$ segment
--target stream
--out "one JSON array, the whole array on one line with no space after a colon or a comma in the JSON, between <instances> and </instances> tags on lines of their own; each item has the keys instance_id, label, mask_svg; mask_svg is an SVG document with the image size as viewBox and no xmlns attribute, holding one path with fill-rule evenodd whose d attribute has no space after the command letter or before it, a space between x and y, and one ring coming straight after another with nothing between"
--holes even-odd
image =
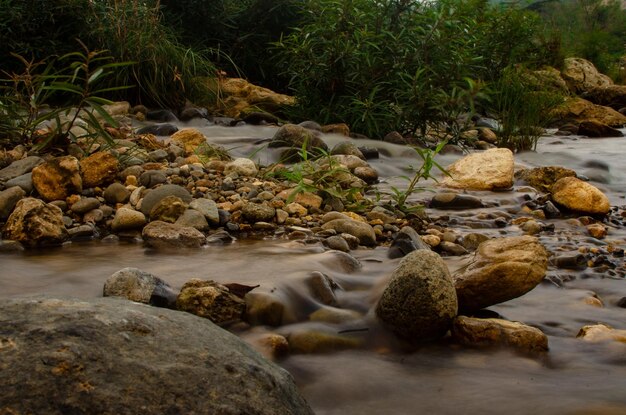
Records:
<instances>
[{"instance_id":1,"label":"stream","mask_svg":"<svg viewBox=\"0 0 626 415\"><path fill-rule=\"evenodd\" d=\"M178 290L190 278L212 279L224 283L260 284L259 291L277 291L294 299L294 306L305 315L311 304L302 281L314 271L322 271L344 288L337 295L341 307L363 313L363 319L344 326L310 322L299 323L271 330L280 333L319 327L332 332L353 328L351 335L365 342L362 349L325 354L292 355L276 362L291 373L301 391L317 414L531 414L626 414L626 343L590 343L575 338L581 326L602 322L618 329L626 329L626 309L616 305L626 294L624 275L586 270L560 270L550 266L545 281L525 296L488 308L505 318L536 326L548 335L550 351L542 356L524 356L509 350L473 349L458 346L445 339L407 353L371 319L371 309L399 259L387 259L387 247L351 251L363 266L354 271L341 255L325 251L321 245L308 245L285 239L239 240L229 245L205 247L195 251L157 253L131 241L109 243L96 241L68 244L58 248L0 255L0 297L39 295L92 298L101 296L104 280L123 267L135 267L161 277ZM536 151L516 155L516 165L527 167L555 165L571 168L605 192L614 207L626 205L626 138L593 139L546 135ZM426 210L431 218L445 222L459 234L479 232L489 236L515 236L524 234L515 224L499 229L492 221L503 214L521 216L520 208L524 195L536 196L534 189L521 185L508 192L470 192L484 201L486 208L455 211ZM265 165L277 160L278 153L266 149L260 139L272 137L276 127L227 127L211 126L195 123L211 142L225 146L234 156L247 156ZM381 175L380 191L407 185L401 176L410 174L406 166L419 164L413 149L378 141L358 140L357 145L379 148L380 158L368 161ZM550 252L575 253L580 247L601 248L606 242L596 240L566 219L547 219L542 222L554 225L554 232L541 232L538 237ZM621 248L626 248L626 228L610 225L608 238ZM437 183L431 180L424 183L425 191L412 195L410 201L429 200ZM467 257L443 257L452 272L462 266ZM270 329L257 327L239 333L245 340ZM346 137L328 135L323 138L331 147ZM448 154L437 159L444 166L461 156ZM605 306L596 308L584 300L596 295Z\"/></svg>"}]
</instances>

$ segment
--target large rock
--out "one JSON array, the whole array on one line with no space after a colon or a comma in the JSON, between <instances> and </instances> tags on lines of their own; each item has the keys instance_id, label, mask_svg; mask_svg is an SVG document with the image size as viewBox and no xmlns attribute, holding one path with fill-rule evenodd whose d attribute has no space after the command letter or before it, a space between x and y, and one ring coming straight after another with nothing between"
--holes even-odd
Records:
<instances>
[{"instance_id":1,"label":"large rock","mask_svg":"<svg viewBox=\"0 0 626 415\"><path fill-rule=\"evenodd\" d=\"M276 212L274 208L268 205L261 203L255 203L249 202L244 205L242 209L242 214L246 220L252 223L261 222L269 222L273 221Z\"/></svg>"},{"instance_id":2,"label":"large rock","mask_svg":"<svg viewBox=\"0 0 626 415\"><path fill-rule=\"evenodd\" d=\"M198 279L192 279L185 283L181 289L176 301L176 306L178 310L185 311L210 320L216 324L222 325L226 325L242 321L246 307L246 303L244 299L234 294L225 286L210 280L206 281Z\"/></svg>"},{"instance_id":3,"label":"large rock","mask_svg":"<svg viewBox=\"0 0 626 415\"><path fill-rule=\"evenodd\" d=\"M258 171L257 167L253 161L247 158L237 158L234 160L226 164L224 170L224 174L236 173L240 176L247 177L253 177L257 175Z\"/></svg>"},{"instance_id":4,"label":"large rock","mask_svg":"<svg viewBox=\"0 0 626 415\"><path fill-rule=\"evenodd\" d=\"M595 121L609 126L618 128L626 125L626 116L609 107L602 106L594 104L582 98L572 98L567 100L559 107L554 111L553 116L555 120L554 125L559 126L569 123L578 124L584 121Z\"/></svg>"},{"instance_id":5,"label":"large rock","mask_svg":"<svg viewBox=\"0 0 626 415\"><path fill-rule=\"evenodd\" d=\"M215 225L219 224L219 213L217 205L213 200L204 198L195 199L190 203L189 207L201 213L206 219L209 223Z\"/></svg>"},{"instance_id":6,"label":"large rock","mask_svg":"<svg viewBox=\"0 0 626 415\"><path fill-rule=\"evenodd\" d=\"M126 207L122 207L117 210L111 226L114 232L137 229L141 229L147 222L146 216L142 212Z\"/></svg>"},{"instance_id":7,"label":"large rock","mask_svg":"<svg viewBox=\"0 0 626 415\"><path fill-rule=\"evenodd\" d=\"M612 85L613 81L607 76L600 73L590 61L580 58L565 58L561 72L562 77L566 82L571 91L577 94L599 87Z\"/></svg>"},{"instance_id":8,"label":"large rock","mask_svg":"<svg viewBox=\"0 0 626 415\"><path fill-rule=\"evenodd\" d=\"M316 153L320 151L318 150L328 151L328 147L324 141L316 135L313 131L297 125L291 124L285 124L277 130L267 147L276 148L286 147L290 149L285 158L289 159L296 160L303 147L309 152Z\"/></svg>"},{"instance_id":9,"label":"large rock","mask_svg":"<svg viewBox=\"0 0 626 415\"><path fill-rule=\"evenodd\" d=\"M589 342L599 343L602 342L615 342L626 343L626 330L615 329L605 324L596 324L594 325L588 325L582 327L577 335L577 337Z\"/></svg>"},{"instance_id":10,"label":"large rock","mask_svg":"<svg viewBox=\"0 0 626 415\"><path fill-rule=\"evenodd\" d=\"M451 331L452 339L461 344L468 346L496 346L511 347L523 352L542 352L548 350L548 338L541 330L518 322L513 322L500 319L483 319L458 316L454 321Z\"/></svg>"},{"instance_id":11,"label":"large rock","mask_svg":"<svg viewBox=\"0 0 626 415\"><path fill-rule=\"evenodd\" d=\"M176 303L177 293L163 280L151 274L136 268L125 268L116 272L109 277L104 284L103 293L103 297L121 297L133 301L162 307L175 308Z\"/></svg>"},{"instance_id":12,"label":"large rock","mask_svg":"<svg viewBox=\"0 0 626 415\"><path fill-rule=\"evenodd\" d=\"M453 276L459 304L459 312L468 313L521 296L531 290L542 281L546 271L548 262L548 253L535 237L527 236L496 238L488 240L480 244L474 256L467 267L463 268L461 272Z\"/></svg>"},{"instance_id":13,"label":"large rock","mask_svg":"<svg viewBox=\"0 0 626 415\"><path fill-rule=\"evenodd\" d=\"M163 199L169 196L175 196L179 198L184 202L188 204L192 201L192 197L188 190L181 186L172 184L167 184L154 189L150 190L142 200L141 205L141 210L145 215L149 215L153 208Z\"/></svg>"},{"instance_id":14,"label":"large rock","mask_svg":"<svg viewBox=\"0 0 626 415\"><path fill-rule=\"evenodd\" d=\"M321 227L325 230L328 229L332 229L339 233L346 233L354 236L359 239L359 244L366 246L371 246L376 245L376 235L371 225L366 223L347 218L345 219L335 219L327 222Z\"/></svg>"},{"instance_id":15,"label":"large rock","mask_svg":"<svg viewBox=\"0 0 626 415\"><path fill-rule=\"evenodd\" d=\"M604 137L623 137L624 135L621 131L602 123L592 120L588 120L580 123L578 130L578 135L582 135L593 138Z\"/></svg>"},{"instance_id":16,"label":"large rock","mask_svg":"<svg viewBox=\"0 0 626 415\"><path fill-rule=\"evenodd\" d=\"M109 152L97 152L80 161L80 165L83 185L86 188L101 186L109 183L115 180L119 167L119 160Z\"/></svg>"},{"instance_id":17,"label":"large rock","mask_svg":"<svg viewBox=\"0 0 626 415\"><path fill-rule=\"evenodd\" d=\"M596 104L610 107L618 111L622 108L626 107L626 85L608 85L604 86L598 87L585 91L584 98Z\"/></svg>"},{"instance_id":18,"label":"large rock","mask_svg":"<svg viewBox=\"0 0 626 415\"><path fill-rule=\"evenodd\" d=\"M143 228L142 235L147 245L154 248L195 248L199 247L205 243L206 238L201 232L194 228L190 227L185 227L161 221L156 221L150 223Z\"/></svg>"},{"instance_id":19,"label":"large rock","mask_svg":"<svg viewBox=\"0 0 626 415\"><path fill-rule=\"evenodd\" d=\"M448 167L447 170L451 177L446 176L441 182L444 186L455 188L477 190L491 190L508 189L513 185L514 163L513 153L509 149L497 148L478 153L473 153L458 160Z\"/></svg>"},{"instance_id":20,"label":"large rock","mask_svg":"<svg viewBox=\"0 0 626 415\"><path fill-rule=\"evenodd\" d=\"M564 207L570 210L582 213L591 214L604 215L608 213L610 209L610 203L608 198L596 187L588 183L574 177L566 177L557 181L552 188L552 197L555 202Z\"/></svg>"},{"instance_id":21,"label":"large rock","mask_svg":"<svg viewBox=\"0 0 626 415\"><path fill-rule=\"evenodd\" d=\"M47 201L62 200L73 194L81 194L83 186L78 159L72 156L64 156L55 158L36 167L32 171L32 178L34 187L42 198Z\"/></svg>"},{"instance_id":22,"label":"large rock","mask_svg":"<svg viewBox=\"0 0 626 415\"><path fill-rule=\"evenodd\" d=\"M150 210L150 221L162 221L172 223L176 222L179 217L184 213L188 205L179 197L170 195L162 199Z\"/></svg>"},{"instance_id":23,"label":"large rock","mask_svg":"<svg viewBox=\"0 0 626 415\"><path fill-rule=\"evenodd\" d=\"M127 415L141 413L166 414L313 414L298 392L290 375L284 370L264 359L241 340L205 319L188 314L112 298L89 301L46 299L21 299L3 300L0 304L0 323L2 334L0 390L2 411L18 414L118 414Z\"/></svg>"},{"instance_id":24,"label":"large rock","mask_svg":"<svg viewBox=\"0 0 626 415\"><path fill-rule=\"evenodd\" d=\"M0 182L7 181L23 175L30 172L37 166L45 162L42 158L35 156L30 156L23 159L12 162L10 165L0 170Z\"/></svg>"},{"instance_id":25,"label":"large rock","mask_svg":"<svg viewBox=\"0 0 626 415\"><path fill-rule=\"evenodd\" d=\"M13 211L9 217L3 230L3 238L18 241L27 246L60 244L68 238L68 234L63 222L63 217L61 209L54 205L46 203L38 199L32 198L26 198L18 201Z\"/></svg>"},{"instance_id":26,"label":"large rock","mask_svg":"<svg viewBox=\"0 0 626 415\"><path fill-rule=\"evenodd\" d=\"M14 186L0 192L0 220L3 221L7 219L13 210L18 201L25 197L26 193L18 186Z\"/></svg>"},{"instance_id":27,"label":"large rock","mask_svg":"<svg viewBox=\"0 0 626 415\"><path fill-rule=\"evenodd\" d=\"M175 133L171 137L171 142L183 148L187 156L195 154L199 151L198 148L207 144L207 138L198 130L194 128L190 128L181 130Z\"/></svg>"},{"instance_id":28,"label":"large rock","mask_svg":"<svg viewBox=\"0 0 626 415\"><path fill-rule=\"evenodd\" d=\"M386 326L398 335L410 341L419 342L435 339L445 335L457 313L457 300L454 286L447 267L439 255L429 250L418 250L407 255L393 273L390 281L376 307L376 313Z\"/></svg>"},{"instance_id":29,"label":"large rock","mask_svg":"<svg viewBox=\"0 0 626 415\"><path fill-rule=\"evenodd\" d=\"M576 177L576 171L562 167L554 166L547 166L543 167L539 167L530 169L524 169L515 173L515 178L524 182L538 190L546 193L550 192L555 182L564 177Z\"/></svg>"}]
</instances>

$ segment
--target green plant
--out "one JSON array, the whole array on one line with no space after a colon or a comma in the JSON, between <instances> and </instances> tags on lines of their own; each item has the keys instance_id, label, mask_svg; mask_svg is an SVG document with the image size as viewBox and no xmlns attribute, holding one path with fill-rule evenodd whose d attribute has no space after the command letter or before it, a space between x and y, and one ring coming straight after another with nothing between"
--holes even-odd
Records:
<instances>
[{"instance_id":1,"label":"green plant","mask_svg":"<svg viewBox=\"0 0 626 415\"><path fill-rule=\"evenodd\" d=\"M498 146L509 148L514 151L535 150L539 138L543 132L543 128L550 122L554 109L563 102L563 97L557 93L543 89L536 89L533 84L533 80L525 74L523 68L507 68L502 77L491 85L491 90L489 107L491 111L497 115L500 120L502 127L498 134Z\"/></svg>"},{"instance_id":2,"label":"green plant","mask_svg":"<svg viewBox=\"0 0 626 415\"><path fill-rule=\"evenodd\" d=\"M8 78L3 82L4 98L2 111L15 120L8 133L9 136L17 137L28 143L34 143L37 151L57 146L65 149L69 143L83 143L87 149L97 140L102 139L107 145L113 145L113 139L102 123L115 127L117 123L108 113L103 106L112 102L101 97L102 94L127 88L126 86L100 87L102 81L113 74L117 70L131 64L126 62L112 62L112 58L103 51L91 51L83 44L79 42L83 50L67 54L55 60L41 61L37 62L15 55L24 67L21 73L6 74ZM65 101L66 105L52 109L49 104L56 99ZM58 71L54 69L61 67Z\"/></svg>"},{"instance_id":3,"label":"green plant","mask_svg":"<svg viewBox=\"0 0 626 415\"><path fill-rule=\"evenodd\" d=\"M400 177L408 181L408 185L404 190L391 186L391 207L395 208L405 213L409 213L421 209L422 205L417 205L411 206L406 203L409 196L419 191L423 191L423 187L417 187L420 181L434 178L431 174L433 168L436 168L443 173L448 175L447 171L438 163L433 159L442 149L448 142L442 141L437 145L435 149L424 149L417 147L412 147L420 158L422 162L421 166L414 170L413 177L403 176Z\"/></svg>"}]
</instances>

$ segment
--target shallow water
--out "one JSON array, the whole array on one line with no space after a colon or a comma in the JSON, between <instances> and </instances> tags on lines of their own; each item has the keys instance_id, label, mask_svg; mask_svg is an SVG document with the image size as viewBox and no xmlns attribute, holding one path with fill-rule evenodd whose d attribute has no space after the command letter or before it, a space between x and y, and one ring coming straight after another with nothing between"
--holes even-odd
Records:
<instances>
[{"instance_id":1,"label":"shallow water","mask_svg":"<svg viewBox=\"0 0 626 415\"><path fill-rule=\"evenodd\" d=\"M507 319L516 320L541 328L549 337L550 352L542 357L522 356L509 351L473 350L450 344L446 341L425 346L414 352L405 352L366 317L386 276L392 272L399 260L386 260L386 248L356 250L352 254L362 263L362 268L352 272L339 255L327 252L319 245L306 245L281 239L238 242L226 246L212 246L194 251L158 253L132 242L110 244L95 242L70 244L56 249L0 256L0 297L42 294L91 298L100 296L104 280L115 271L128 266L136 267L161 277L177 289L191 277L260 285L259 290L280 292L305 301L299 307L319 307L307 294L302 280L315 270L330 276L346 290L339 295L340 306L362 312L366 316L349 327L368 330L355 332L350 336L363 339L367 345L363 350L317 355L294 355L278 363L292 373L302 392L318 414L412 414L426 412L438 414L523 414L626 413L626 344L591 344L574 338L583 325L601 322L626 330L626 309L617 307L616 302L626 295L626 283L623 278L570 270L560 286L546 281L525 296L490 308ZM595 185L606 191L614 205L623 205L626 186L626 139L581 139L546 137L541 143L537 153L524 153L515 157L520 166L559 165L572 168L590 178ZM488 226L490 218L501 212L517 215L521 195L534 193L519 186L513 192L473 192L491 206L483 209L458 212L428 211L433 218L443 216L459 223L452 227L460 233L476 231L494 236L523 234L515 225L500 229ZM273 127L202 127L206 135L238 155L254 157L264 163L275 161L276 154L265 151L259 139L272 137ZM367 140L359 144L381 147L381 158L372 162L385 181L380 187L405 184L398 176L406 173L406 165L417 163L411 149ZM602 243L584 236L580 229L561 220L550 220L556 226L555 233L542 233L540 240L552 251L573 252L580 246L594 247ZM336 332L347 327L304 323L277 329L282 333L314 327ZM611 227L609 237L618 246L625 247L626 229ZM583 299L596 294L604 303L603 309L587 305ZM465 258L445 258L452 271L463 265ZM417 193L412 200L428 199L430 193ZM549 275L563 277L563 271L550 268ZM444 165L458 157L448 155L440 158ZM331 144L344 138L331 135L325 139ZM484 228L474 229L468 223L477 223Z\"/></svg>"}]
</instances>

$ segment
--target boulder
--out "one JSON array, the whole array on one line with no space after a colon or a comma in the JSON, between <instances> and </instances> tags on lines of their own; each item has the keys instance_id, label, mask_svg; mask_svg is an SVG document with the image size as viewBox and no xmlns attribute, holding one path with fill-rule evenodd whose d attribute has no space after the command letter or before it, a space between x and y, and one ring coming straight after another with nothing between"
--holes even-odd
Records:
<instances>
[{"instance_id":1,"label":"boulder","mask_svg":"<svg viewBox=\"0 0 626 415\"><path fill-rule=\"evenodd\" d=\"M126 207L122 207L117 210L111 226L114 232L137 229L141 229L147 222L146 216L142 212Z\"/></svg>"},{"instance_id":2,"label":"boulder","mask_svg":"<svg viewBox=\"0 0 626 415\"><path fill-rule=\"evenodd\" d=\"M257 204L257 203L248 202L243 206L242 210L242 214L244 218L248 221L252 223L261 222L272 222L277 211L272 207L262 203Z\"/></svg>"},{"instance_id":3,"label":"boulder","mask_svg":"<svg viewBox=\"0 0 626 415\"><path fill-rule=\"evenodd\" d=\"M450 175L445 177L441 182L442 185L453 188L477 190L498 190L510 188L513 184L514 162L513 154L510 149L499 148L471 154L458 160L448 167L447 170Z\"/></svg>"},{"instance_id":4,"label":"boulder","mask_svg":"<svg viewBox=\"0 0 626 415\"><path fill-rule=\"evenodd\" d=\"M142 232L142 236L147 245L154 248L197 248L204 244L206 240L205 236L201 232L194 228L190 227L184 227L161 221L154 221L145 226Z\"/></svg>"},{"instance_id":5,"label":"boulder","mask_svg":"<svg viewBox=\"0 0 626 415\"><path fill-rule=\"evenodd\" d=\"M618 111L626 106L626 85L606 85L604 86L589 89L584 93L584 98L596 104L610 107Z\"/></svg>"},{"instance_id":6,"label":"boulder","mask_svg":"<svg viewBox=\"0 0 626 415\"><path fill-rule=\"evenodd\" d=\"M68 238L68 234L63 222L63 215L61 209L54 205L46 203L38 199L32 198L25 198L18 201L13 211L9 217L3 229L3 238L18 241L27 246L52 245L60 244Z\"/></svg>"},{"instance_id":7,"label":"boulder","mask_svg":"<svg viewBox=\"0 0 626 415\"><path fill-rule=\"evenodd\" d=\"M594 186L575 177L565 177L558 180L552 187L552 197L555 202L568 209L576 212L595 215L604 215L608 213L610 209L610 202L606 195Z\"/></svg>"},{"instance_id":8,"label":"boulder","mask_svg":"<svg viewBox=\"0 0 626 415\"><path fill-rule=\"evenodd\" d=\"M15 161L6 167L0 170L0 182L2 182L10 180L31 172L35 167L45 162L42 158L35 156L30 156L23 159Z\"/></svg>"},{"instance_id":9,"label":"boulder","mask_svg":"<svg viewBox=\"0 0 626 415\"><path fill-rule=\"evenodd\" d=\"M425 242L422 239L415 229L409 226L405 226L395 236L390 246L388 253L388 257L392 259L403 257L413 251L421 249L430 250L430 246Z\"/></svg>"},{"instance_id":10,"label":"boulder","mask_svg":"<svg viewBox=\"0 0 626 415\"><path fill-rule=\"evenodd\" d=\"M277 148L286 147L290 149L289 154L296 158L304 147L308 152L315 153L319 152L319 150L328 151L328 147L325 142L310 130L300 126L292 124L285 124L277 130L268 145L269 148Z\"/></svg>"},{"instance_id":11,"label":"boulder","mask_svg":"<svg viewBox=\"0 0 626 415\"><path fill-rule=\"evenodd\" d=\"M225 325L241 321L244 315L246 306L244 299L234 294L225 286L210 280L206 281L198 279L192 279L184 284L176 300L176 306L178 310L185 311L210 320L216 324L221 325Z\"/></svg>"},{"instance_id":12,"label":"boulder","mask_svg":"<svg viewBox=\"0 0 626 415\"><path fill-rule=\"evenodd\" d=\"M329 134L337 134L342 135L348 137L350 136L350 130L348 125L344 123L337 123L333 124L330 124L322 126L322 132Z\"/></svg>"},{"instance_id":13,"label":"boulder","mask_svg":"<svg viewBox=\"0 0 626 415\"><path fill-rule=\"evenodd\" d=\"M553 125L558 126L569 123L578 124L584 121L595 121L609 126L618 128L626 125L626 116L609 107L597 105L581 98L571 98L566 101L554 111L553 116L554 120Z\"/></svg>"},{"instance_id":14,"label":"boulder","mask_svg":"<svg viewBox=\"0 0 626 415\"><path fill-rule=\"evenodd\" d=\"M593 138L606 137L622 137L625 135L620 131L600 122L593 120L588 120L580 123L578 130L578 135L581 135Z\"/></svg>"},{"instance_id":15,"label":"boulder","mask_svg":"<svg viewBox=\"0 0 626 415\"><path fill-rule=\"evenodd\" d=\"M567 83L563 78L560 71L552 67L545 67L544 69L532 71L528 73L534 80L538 87L542 89L566 95L570 93Z\"/></svg>"},{"instance_id":16,"label":"boulder","mask_svg":"<svg viewBox=\"0 0 626 415\"><path fill-rule=\"evenodd\" d=\"M109 277L104 284L103 293L103 297L120 297L125 298L131 301L162 307L175 308L176 303L177 293L163 280L151 274L136 268L125 268L116 272Z\"/></svg>"},{"instance_id":17,"label":"boulder","mask_svg":"<svg viewBox=\"0 0 626 415\"><path fill-rule=\"evenodd\" d=\"M10 215L19 200L23 199L27 194L18 186L14 186L0 192L0 221L5 221Z\"/></svg>"},{"instance_id":18,"label":"boulder","mask_svg":"<svg viewBox=\"0 0 626 415\"><path fill-rule=\"evenodd\" d=\"M36 167L32 171L32 178L34 187L42 198L46 201L63 200L73 194L81 194L83 186L78 159L72 156L64 156L55 158Z\"/></svg>"},{"instance_id":19,"label":"boulder","mask_svg":"<svg viewBox=\"0 0 626 415\"><path fill-rule=\"evenodd\" d=\"M548 254L546 250L537 238L529 236L519 236L490 239L480 244L475 256L471 258L469 264L453 277L459 304L459 312L468 313L521 296L531 290L542 281L546 271L548 262Z\"/></svg>"},{"instance_id":20,"label":"boulder","mask_svg":"<svg viewBox=\"0 0 626 415\"><path fill-rule=\"evenodd\" d=\"M163 199L168 196L175 196L179 198L184 202L188 204L192 201L192 197L188 190L181 186L173 184L167 184L151 190L146 194L141 203L141 210L145 215L149 215L152 209Z\"/></svg>"},{"instance_id":21,"label":"boulder","mask_svg":"<svg viewBox=\"0 0 626 415\"><path fill-rule=\"evenodd\" d=\"M436 339L446 334L457 314L457 300L453 283L446 265L439 255L429 250L417 250L404 257L394 272L376 307L376 314L384 324L388 328L399 336L413 342L421 342Z\"/></svg>"},{"instance_id":22,"label":"boulder","mask_svg":"<svg viewBox=\"0 0 626 415\"><path fill-rule=\"evenodd\" d=\"M199 148L207 143L207 138L198 130L194 128L189 128L178 131L171 136L171 142L176 145L184 149L185 155L189 156L197 153Z\"/></svg>"},{"instance_id":23,"label":"boulder","mask_svg":"<svg viewBox=\"0 0 626 415\"><path fill-rule=\"evenodd\" d=\"M548 350L548 338L541 330L518 322L513 322L505 320L492 318L486 319L473 318L462 316L458 316L453 323L451 331L452 339L456 342L467 346L480 347L490 346L511 347L522 352L543 352Z\"/></svg>"},{"instance_id":24,"label":"boulder","mask_svg":"<svg viewBox=\"0 0 626 415\"><path fill-rule=\"evenodd\" d=\"M570 90L576 94L579 94L598 87L612 85L613 81L607 76L600 73L590 61L580 58L565 58L561 72L562 77L567 84Z\"/></svg>"},{"instance_id":25,"label":"boulder","mask_svg":"<svg viewBox=\"0 0 626 415\"><path fill-rule=\"evenodd\" d=\"M97 152L80 161L80 165L83 184L85 188L100 186L107 184L115 180L119 167L119 160L109 152Z\"/></svg>"},{"instance_id":26,"label":"boulder","mask_svg":"<svg viewBox=\"0 0 626 415\"><path fill-rule=\"evenodd\" d=\"M605 324L597 324L593 325L589 325L582 327L577 335L577 337L589 342L599 343L600 342L613 342L626 343L626 330L621 330L615 329Z\"/></svg>"},{"instance_id":27,"label":"boulder","mask_svg":"<svg viewBox=\"0 0 626 415\"><path fill-rule=\"evenodd\" d=\"M286 371L267 361L241 340L210 322L192 315L113 298L105 298L88 301L27 298L0 301L0 323L3 327L0 387L2 391L2 410L17 414L132 414L143 413L166 414L313 414Z\"/></svg>"},{"instance_id":28,"label":"boulder","mask_svg":"<svg viewBox=\"0 0 626 415\"><path fill-rule=\"evenodd\" d=\"M368 246L372 246L376 245L376 235L372 226L366 223L347 218L345 219L336 219L328 221L322 225L322 229L332 229L339 233L346 233L354 236L358 238L361 245Z\"/></svg>"},{"instance_id":29,"label":"boulder","mask_svg":"<svg viewBox=\"0 0 626 415\"><path fill-rule=\"evenodd\" d=\"M546 166L544 167L540 167L529 169L524 169L515 173L515 178L527 184L544 193L550 193L553 185L560 179L566 177L576 177L576 171L562 167L554 166Z\"/></svg>"},{"instance_id":30,"label":"boulder","mask_svg":"<svg viewBox=\"0 0 626 415\"><path fill-rule=\"evenodd\" d=\"M331 151L331 155L352 155L364 160L365 158L363 154L359 149L354 142L350 141L341 141L333 147Z\"/></svg>"}]
</instances>

